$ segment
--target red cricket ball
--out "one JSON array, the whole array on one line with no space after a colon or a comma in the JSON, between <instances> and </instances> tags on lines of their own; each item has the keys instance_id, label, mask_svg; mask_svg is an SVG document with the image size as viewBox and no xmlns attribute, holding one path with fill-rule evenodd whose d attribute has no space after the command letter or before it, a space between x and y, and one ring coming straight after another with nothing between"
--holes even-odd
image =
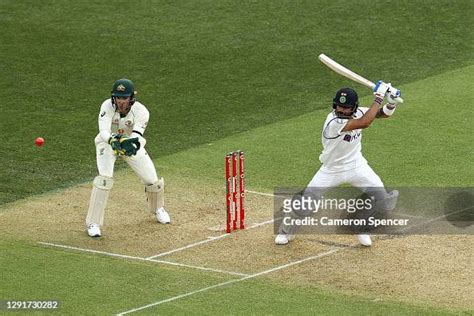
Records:
<instances>
[{"instance_id":1,"label":"red cricket ball","mask_svg":"<svg viewBox=\"0 0 474 316\"><path fill-rule=\"evenodd\" d=\"M45 141L44 140L42 137L37 137L35 140L36 147L37 146L43 146Z\"/></svg>"}]
</instances>

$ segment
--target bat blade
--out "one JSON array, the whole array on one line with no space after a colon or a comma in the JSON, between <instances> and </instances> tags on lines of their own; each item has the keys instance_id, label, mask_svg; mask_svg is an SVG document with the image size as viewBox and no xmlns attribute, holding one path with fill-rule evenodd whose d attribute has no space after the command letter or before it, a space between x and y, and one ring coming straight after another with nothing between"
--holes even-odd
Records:
<instances>
[{"instance_id":1,"label":"bat blade","mask_svg":"<svg viewBox=\"0 0 474 316\"><path fill-rule=\"evenodd\" d=\"M365 86L373 90L375 83L365 78L343 66L324 54L320 54L318 58L324 64L329 68L341 75L349 79ZM399 103L403 103L403 99L400 97L395 98Z\"/></svg>"},{"instance_id":2,"label":"bat blade","mask_svg":"<svg viewBox=\"0 0 474 316\"><path fill-rule=\"evenodd\" d=\"M347 78L363 85L367 87L372 89L375 87L375 83L357 74L343 66L324 54L320 54L318 59L328 67L337 73Z\"/></svg>"}]
</instances>

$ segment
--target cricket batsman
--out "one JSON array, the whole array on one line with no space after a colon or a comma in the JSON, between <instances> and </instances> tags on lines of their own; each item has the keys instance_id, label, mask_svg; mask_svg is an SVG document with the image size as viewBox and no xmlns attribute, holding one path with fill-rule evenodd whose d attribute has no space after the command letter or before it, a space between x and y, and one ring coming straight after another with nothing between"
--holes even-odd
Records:
<instances>
[{"instance_id":1,"label":"cricket batsman","mask_svg":"<svg viewBox=\"0 0 474 316\"><path fill-rule=\"evenodd\" d=\"M323 150L319 158L322 165L309 183L305 192L308 192L316 188L317 195L321 196L331 188L347 183L359 188L366 193L371 193L378 202L385 201L379 205L384 205L386 211L394 208L399 191L386 192L383 183L379 177L368 164L361 152L362 131L370 126L376 118L390 118L397 108L397 98L401 95L400 90L393 88L390 83L379 81L374 88L375 99L370 107L359 107L357 92L350 88L343 88L338 90L333 100L332 111L328 114L323 126L321 139L322 139ZM280 245L287 244L295 227L282 224L275 239L275 244ZM364 233L357 236L360 243L365 246L372 246L370 235ZM389 102L382 106L385 97Z\"/></svg>"},{"instance_id":2,"label":"cricket batsman","mask_svg":"<svg viewBox=\"0 0 474 316\"><path fill-rule=\"evenodd\" d=\"M114 164L118 158L123 159L139 177L144 185L149 208L161 224L170 224L170 216L164 208L164 181L162 177L158 177L155 167L145 148L146 141L144 134L149 118L149 112L146 107L135 99L136 93L133 82L128 79L118 79L113 85L110 98L106 99L101 105L98 118L99 132L95 139L98 174L94 180L86 221L87 232L90 237L100 237L107 203L110 191L113 186L113 180Z\"/></svg>"}]
</instances>

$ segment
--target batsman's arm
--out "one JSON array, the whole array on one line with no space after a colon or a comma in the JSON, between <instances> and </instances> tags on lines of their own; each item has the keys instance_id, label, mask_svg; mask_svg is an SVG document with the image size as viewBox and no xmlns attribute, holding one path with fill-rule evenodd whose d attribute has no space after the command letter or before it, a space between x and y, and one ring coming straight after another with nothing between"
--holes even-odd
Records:
<instances>
[{"instance_id":1,"label":"batsman's arm","mask_svg":"<svg viewBox=\"0 0 474 316\"><path fill-rule=\"evenodd\" d=\"M345 132L357 129L364 129L369 127L370 125L375 119L376 118L380 108L380 104L374 101L374 102L369 109L361 118L348 120L348 121L345 126L341 131L341 132Z\"/></svg>"},{"instance_id":2,"label":"batsman's arm","mask_svg":"<svg viewBox=\"0 0 474 316\"><path fill-rule=\"evenodd\" d=\"M363 129L368 128L375 119L379 113L380 107L382 103L386 93L390 86L390 85L383 82L379 81L374 88L374 94L375 98L372 104L369 109L361 118L355 119L351 119L347 122L345 126L340 132L345 132L357 129Z\"/></svg>"}]
</instances>

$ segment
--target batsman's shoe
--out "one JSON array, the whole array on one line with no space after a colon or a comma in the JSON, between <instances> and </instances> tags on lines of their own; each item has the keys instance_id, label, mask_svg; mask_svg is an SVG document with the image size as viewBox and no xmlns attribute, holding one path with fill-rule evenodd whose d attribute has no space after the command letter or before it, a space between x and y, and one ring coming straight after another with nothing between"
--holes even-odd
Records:
<instances>
[{"instance_id":1,"label":"batsman's shoe","mask_svg":"<svg viewBox=\"0 0 474 316\"><path fill-rule=\"evenodd\" d=\"M170 222L170 217L166 210L162 207L156 211L156 215L158 222L162 223L163 224L169 224Z\"/></svg>"},{"instance_id":2,"label":"batsman's shoe","mask_svg":"<svg viewBox=\"0 0 474 316\"><path fill-rule=\"evenodd\" d=\"M101 233L99 225L95 224L90 224L87 229L88 235L91 237L101 237Z\"/></svg>"},{"instance_id":3,"label":"batsman's shoe","mask_svg":"<svg viewBox=\"0 0 474 316\"><path fill-rule=\"evenodd\" d=\"M359 234L357 236L359 243L363 245L364 246L370 247L372 244L371 238L370 235L364 234Z\"/></svg>"},{"instance_id":4,"label":"batsman's shoe","mask_svg":"<svg viewBox=\"0 0 474 316\"><path fill-rule=\"evenodd\" d=\"M278 234L275 238L275 244L278 245L284 245L288 244L290 240L292 240L291 236L286 234Z\"/></svg>"}]
</instances>

